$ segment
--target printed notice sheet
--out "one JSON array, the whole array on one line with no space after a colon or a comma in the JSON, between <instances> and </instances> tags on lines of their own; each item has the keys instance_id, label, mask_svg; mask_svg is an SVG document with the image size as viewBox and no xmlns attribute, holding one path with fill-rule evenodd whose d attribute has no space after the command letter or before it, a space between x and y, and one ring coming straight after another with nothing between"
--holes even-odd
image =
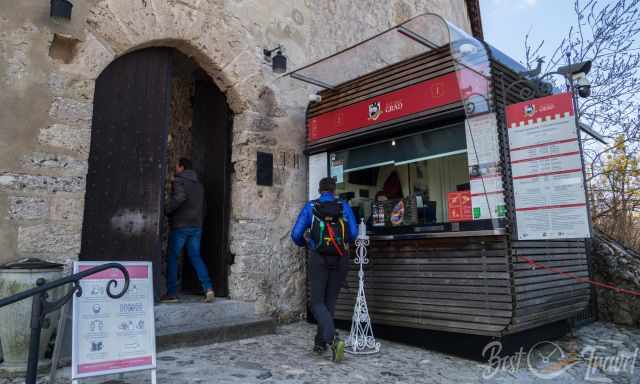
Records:
<instances>
[{"instance_id":1,"label":"printed notice sheet","mask_svg":"<svg viewBox=\"0 0 640 384\"><path fill-rule=\"evenodd\" d=\"M152 272L151 262L120 262L128 271L130 278L129 288L124 296L118 299L112 299L107 294L107 283L114 278L118 284L110 289L113 294L119 293L124 285L124 278L122 272L116 269L108 269L80 280L83 294L79 297L73 296L72 373L73 379L156 368L155 333ZM105 263L103 262L75 262L74 274Z\"/></svg>"},{"instance_id":2,"label":"printed notice sheet","mask_svg":"<svg viewBox=\"0 0 640 384\"><path fill-rule=\"evenodd\" d=\"M525 240L578 238L590 237L582 164L571 94L563 93L512 105L507 108L507 120L513 181L518 239Z\"/></svg>"},{"instance_id":3,"label":"printed notice sheet","mask_svg":"<svg viewBox=\"0 0 640 384\"><path fill-rule=\"evenodd\" d=\"M489 113L467 119L466 124L467 153L470 179L472 214L474 220L505 217L506 212L502 181L502 175L500 171L500 152L496 117L494 113Z\"/></svg>"}]
</instances>

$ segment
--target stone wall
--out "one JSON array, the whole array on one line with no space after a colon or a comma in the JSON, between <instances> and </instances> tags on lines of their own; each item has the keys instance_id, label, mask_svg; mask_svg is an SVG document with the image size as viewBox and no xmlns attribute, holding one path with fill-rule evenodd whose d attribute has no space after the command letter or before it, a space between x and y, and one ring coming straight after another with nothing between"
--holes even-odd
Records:
<instances>
[{"instance_id":1,"label":"stone wall","mask_svg":"<svg viewBox=\"0 0 640 384\"><path fill-rule=\"evenodd\" d=\"M640 292L640 254L623 246L597 231L591 243L591 267L594 280L608 284L612 286L634 292ZM626 293L600 287L595 287L598 316L598 320L611 321L623 325L640 327L640 297Z\"/></svg>"},{"instance_id":2,"label":"stone wall","mask_svg":"<svg viewBox=\"0 0 640 384\"><path fill-rule=\"evenodd\" d=\"M232 199L230 227L230 249L236 256L230 277L232 298L257 302L258 310L291 316L302 311L304 300L304 259L289 239L289 229L305 198L306 163L302 154L305 139L304 114L307 96L313 89L290 79L279 79L263 59L262 50L282 44L291 69L328 55L422 12L428 11L440 14L466 30L470 30L464 0L322 0L95 0L75 1L71 22L54 21L48 17L49 3L41 0L22 0L5 3L0 18L0 131L0 263L28 255L66 261L74 260L79 252L85 179L90 138L93 90L96 77L114 58L143 47L170 46L193 58L226 94L228 103L234 113ZM257 150L272 152L276 160L274 187L257 187L255 180L255 159Z\"/></svg>"}]
</instances>

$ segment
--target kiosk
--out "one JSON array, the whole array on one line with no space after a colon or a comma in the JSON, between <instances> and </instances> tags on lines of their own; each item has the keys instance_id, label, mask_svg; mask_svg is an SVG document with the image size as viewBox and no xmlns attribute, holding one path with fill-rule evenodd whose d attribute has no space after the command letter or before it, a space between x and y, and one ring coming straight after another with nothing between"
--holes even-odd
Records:
<instances>
[{"instance_id":1,"label":"kiosk","mask_svg":"<svg viewBox=\"0 0 640 384\"><path fill-rule=\"evenodd\" d=\"M339 195L349 201L357 218L365 221L371 240L366 288L372 323L496 337L575 317L588 306L590 298L590 286L575 277L589 277L584 238L567 238L550 233L549 239L518 240L506 112L507 105L524 101L535 85L520 75L525 69L505 55L434 14L423 14L332 56L291 72L290 76L320 88L307 110L307 153L309 157L309 198L315 198L318 179L327 175L336 177ZM358 285L355 268L338 300L335 318L350 321ZM532 262L542 265L550 268L534 268Z\"/></svg>"}]
</instances>

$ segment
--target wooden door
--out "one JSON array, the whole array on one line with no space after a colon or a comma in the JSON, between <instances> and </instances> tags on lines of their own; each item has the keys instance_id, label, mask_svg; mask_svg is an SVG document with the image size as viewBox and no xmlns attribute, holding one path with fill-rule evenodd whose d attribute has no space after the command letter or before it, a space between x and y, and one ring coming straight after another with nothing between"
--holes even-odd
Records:
<instances>
[{"instance_id":1,"label":"wooden door","mask_svg":"<svg viewBox=\"0 0 640 384\"><path fill-rule=\"evenodd\" d=\"M80 260L141 260L153 262L156 296L159 291L160 278L162 207L163 203L170 92L170 48L151 48L128 54L116 60L107 67L97 79L95 94L82 235Z\"/></svg>"},{"instance_id":2,"label":"wooden door","mask_svg":"<svg viewBox=\"0 0 640 384\"><path fill-rule=\"evenodd\" d=\"M230 165L230 155L232 115L228 107L225 96L205 73L201 73L195 76L195 92L193 100L193 124L192 128L193 140L193 160L194 168L202 180L205 189L206 211L204 219L201 252L203 258L209 269L210 275L214 283L216 296L228 297L228 274L229 266L231 262L228 245L228 234L230 191L229 187ZM189 266L183 269L186 283L197 283L193 268Z\"/></svg>"}]
</instances>

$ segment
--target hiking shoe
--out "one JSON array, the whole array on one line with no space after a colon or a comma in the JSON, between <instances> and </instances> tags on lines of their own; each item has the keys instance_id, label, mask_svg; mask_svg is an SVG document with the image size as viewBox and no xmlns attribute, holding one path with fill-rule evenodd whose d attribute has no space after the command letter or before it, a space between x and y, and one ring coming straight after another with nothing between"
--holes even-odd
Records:
<instances>
[{"instance_id":1,"label":"hiking shoe","mask_svg":"<svg viewBox=\"0 0 640 384\"><path fill-rule=\"evenodd\" d=\"M214 301L215 299L215 295L214 291L210 291L212 290L206 292L204 302L210 303Z\"/></svg>"},{"instance_id":2,"label":"hiking shoe","mask_svg":"<svg viewBox=\"0 0 640 384\"><path fill-rule=\"evenodd\" d=\"M314 345L313 350L313 352L319 355L320 355L327 351L327 344L324 342L319 342L321 343L316 342Z\"/></svg>"},{"instance_id":3,"label":"hiking shoe","mask_svg":"<svg viewBox=\"0 0 640 384\"><path fill-rule=\"evenodd\" d=\"M160 302L163 303L176 303L179 301L176 295L164 295L160 298Z\"/></svg>"},{"instance_id":4,"label":"hiking shoe","mask_svg":"<svg viewBox=\"0 0 640 384\"><path fill-rule=\"evenodd\" d=\"M345 342L337 337L335 337L333 343L331 344L332 356L332 360L337 363L342 361L344 357L345 343Z\"/></svg>"}]
</instances>

